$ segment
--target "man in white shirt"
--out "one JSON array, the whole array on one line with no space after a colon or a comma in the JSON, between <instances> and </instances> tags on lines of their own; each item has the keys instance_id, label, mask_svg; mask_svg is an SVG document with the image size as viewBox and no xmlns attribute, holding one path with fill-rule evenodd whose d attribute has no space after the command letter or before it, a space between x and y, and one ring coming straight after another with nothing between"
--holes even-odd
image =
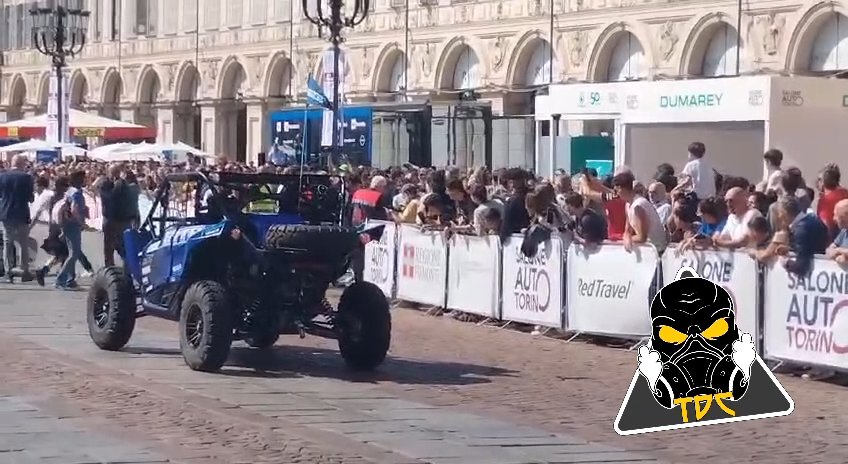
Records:
<instances>
[{"instance_id":1,"label":"man in white shirt","mask_svg":"<svg viewBox=\"0 0 848 464\"><path fill-rule=\"evenodd\" d=\"M627 225L623 238L624 249L630 252L644 242L653 244L660 253L666 248L667 238L665 229L656 210L647 199L638 194L634 189L635 180L631 172L623 172L613 177L613 184L615 192L620 198L627 202Z\"/></svg>"},{"instance_id":2,"label":"man in white shirt","mask_svg":"<svg viewBox=\"0 0 848 464\"><path fill-rule=\"evenodd\" d=\"M759 211L748 206L746 191L739 187L733 187L725 194L725 201L728 207L729 214L723 229L713 237L713 244L718 247L735 249L745 246L747 242L748 226L751 220L756 217L762 215Z\"/></svg>"},{"instance_id":3,"label":"man in white shirt","mask_svg":"<svg viewBox=\"0 0 848 464\"><path fill-rule=\"evenodd\" d=\"M653 182L648 188L648 195L649 199L656 210L660 218L662 225L667 223L671 213L671 205L668 200L667 193L665 185L659 182Z\"/></svg>"},{"instance_id":4,"label":"man in white shirt","mask_svg":"<svg viewBox=\"0 0 848 464\"><path fill-rule=\"evenodd\" d=\"M681 172L681 182L674 190L691 190L697 195L698 199L704 199L716 195L715 174L712 168L704 159L706 148L704 144L700 142L692 142L688 148L688 161Z\"/></svg>"}]
</instances>

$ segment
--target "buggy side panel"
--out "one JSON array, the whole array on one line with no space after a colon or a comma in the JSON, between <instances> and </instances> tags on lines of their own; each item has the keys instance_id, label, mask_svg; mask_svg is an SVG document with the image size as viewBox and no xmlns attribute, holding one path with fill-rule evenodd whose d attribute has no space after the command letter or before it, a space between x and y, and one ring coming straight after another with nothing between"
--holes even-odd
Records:
<instances>
[{"instance_id":1,"label":"buggy side panel","mask_svg":"<svg viewBox=\"0 0 848 464\"><path fill-rule=\"evenodd\" d=\"M150 231L146 230L136 230L132 228L124 231L123 235L124 239L125 257L126 264L134 281L141 286L142 280L142 251L152 240L152 235Z\"/></svg>"},{"instance_id":2,"label":"buggy side panel","mask_svg":"<svg viewBox=\"0 0 848 464\"><path fill-rule=\"evenodd\" d=\"M155 240L148 244L144 251L144 259L141 268L143 291L146 294L155 289L179 281L183 275L187 258L191 250L208 239L221 236L229 225L226 220L215 224L186 226L173 226L168 228L160 239Z\"/></svg>"}]
</instances>

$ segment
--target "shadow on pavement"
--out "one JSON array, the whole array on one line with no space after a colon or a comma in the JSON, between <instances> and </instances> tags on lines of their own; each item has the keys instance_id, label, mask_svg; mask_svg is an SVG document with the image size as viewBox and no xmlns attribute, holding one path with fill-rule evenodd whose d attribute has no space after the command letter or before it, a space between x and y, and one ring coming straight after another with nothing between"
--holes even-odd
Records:
<instances>
[{"instance_id":1,"label":"shadow on pavement","mask_svg":"<svg viewBox=\"0 0 848 464\"><path fill-rule=\"evenodd\" d=\"M490 383L492 377L516 376L518 372L502 368L451 362L434 362L390 357L374 372L365 373L352 371L346 367L338 351L318 348L284 345L278 345L268 350L260 350L237 346L233 347L226 365L218 374L236 377L271 378L321 377L355 382L372 383L381 382L416 385L464 385ZM122 352L136 354L174 356L181 356L179 349L153 347L149 348L136 346L125 348Z\"/></svg>"}]
</instances>

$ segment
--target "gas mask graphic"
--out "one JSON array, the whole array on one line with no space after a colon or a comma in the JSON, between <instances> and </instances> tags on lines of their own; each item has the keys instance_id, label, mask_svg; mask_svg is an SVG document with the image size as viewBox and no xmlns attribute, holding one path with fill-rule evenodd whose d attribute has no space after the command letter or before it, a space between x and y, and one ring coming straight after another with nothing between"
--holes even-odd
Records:
<instances>
[{"instance_id":1,"label":"gas mask graphic","mask_svg":"<svg viewBox=\"0 0 848 464\"><path fill-rule=\"evenodd\" d=\"M692 268L683 268L678 272L677 279L661 289L651 304L652 333L649 347L640 348L640 372L648 381L657 402L665 408L673 408L675 399L731 392L734 400L739 400L747 391L751 367L756 355L751 337L747 334L741 338L736 322L732 298L725 289L706 279L700 278Z\"/></svg>"}]
</instances>

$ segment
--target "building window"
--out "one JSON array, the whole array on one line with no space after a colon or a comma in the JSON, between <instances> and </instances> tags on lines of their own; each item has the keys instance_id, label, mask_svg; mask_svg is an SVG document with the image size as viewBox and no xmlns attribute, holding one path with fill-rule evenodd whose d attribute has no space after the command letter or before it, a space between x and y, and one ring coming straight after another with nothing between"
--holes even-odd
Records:
<instances>
[{"instance_id":1,"label":"building window","mask_svg":"<svg viewBox=\"0 0 848 464\"><path fill-rule=\"evenodd\" d=\"M15 6L16 14L16 18L15 22L16 26L16 31L15 44L16 48L20 49L24 48L24 38L26 34L25 27L25 12L23 4L19 4Z\"/></svg>"},{"instance_id":2,"label":"building window","mask_svg":"<svg viewBox=\"0 0 848 464\"><path fill-rule=\"evenodd\" d=\"M135 33L139 36L155 36L157 33L157 7L157 0L136 0L136 10Z\"/></svg>"},{"instance_id":3,"label":"building window","mask_svg":"<svg viewBox=\"0 0 848 464\"><path fill-rule=\"evenodd\" d=\"M11 29L0 29L0 50L10 50L10 38L12 33ZM0 12L0 24L10 24L11 16L11 6L4 6Z\"/></svg>"},{"instance_id":4,"label":"building window","mask_svg":"<svg viewBox=\"0 0 848 464\"><path fill-rule=\"evenodd\" d=\"M290 21L291 17L291 0L272 0L272 4L271 19L276 22Z\"/></svg>"},{"instance_id":5,"label":"building window","mask_svg":"<svg viewBox=\"0 0 848 464\"><path fill-rule=\"evenodd\" d=\"M122 8L120 0L111 0L110 17L110 41L117 41L121 34L121 28Z\"/></svg>"},{"instance_id":6,"label":"building window","mask_svg":"<svg viewBox=\"0 0 848 464\"><path fill-rule=\"evenodd\" d=\"M199 14L198 5L198 0L183 0L183 21L182 28L184 32L190 33L196 32Z\"/></svg>"},{"instance_id":7,"label":"building window","mask_svg":"<svg viewBox=\"0 0 848 464\"><path fill-rule=\"evenodd\" d=\"M102 38L103 8L103 0L90 0L91 9L90 12L90 33L92 41L99 42Z\"/></svg>"},{"instance_id":8,"label":"building window","mask_svg":"<svg viewBox=\"0 0 848 464\"><path fill-rule=\"evenodd\" d=\"M250 23L255 25L262 24L266 23L267 20L266 16L267 12L267 0L250 0Z\"/></svg>"},{"instance_id":9,"label":"building window","mask_svg":"<svg viewBox=\"0 0 848 464\"><path fill-rule=\"evenodd\" d=\"M227 26L233 28L237 28L242 26L243 20L243 0L228 0L227 19Z\"/></svg>"},{"instance_id":10,"label":"building window","mask_svg":"<svg viewBox=\"0 0 848 464\"><path fill-rule=\"evenodd\" d=\"M208 30L216 30L220 28L219 12L220 6L220 1L216 0L206 0L204 3L204 28Z\"/></svg>"},{"instance_id":11,"label":"building window","mask_svg":"<svg viewBox=\"0 0 848 464\"><path fill-rule=\"evenodd\" d=\"M163 17L163 23L161 29L163 34L167 34L172 35L177 33L179 21L179 9L178 11L179 4L177 4L175 10L172 14L167 14L167 8Z\"/></svg>"}]
</instances>

